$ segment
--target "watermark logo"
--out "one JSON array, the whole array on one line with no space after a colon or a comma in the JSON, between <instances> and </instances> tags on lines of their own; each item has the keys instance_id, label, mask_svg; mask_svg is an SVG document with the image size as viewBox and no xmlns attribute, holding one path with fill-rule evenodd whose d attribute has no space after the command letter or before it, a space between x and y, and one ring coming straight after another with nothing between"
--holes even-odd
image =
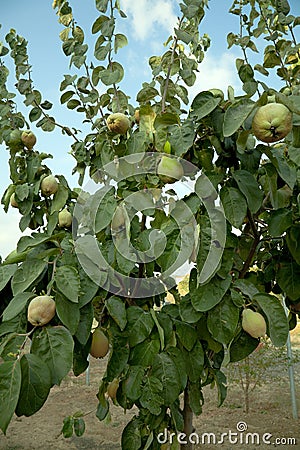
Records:
<instances>
[{"instance_id":1,"label":"watermark logo","mask_svg":"<svg viewBox=\"0 0 300 450\"><path fill-rule=\"evenodd\" d=\"M180 180L162 189L154 188L135 189L136 181L157 176L157 167L162 156L160 153L138 153L118 158L107 164L99 170L98 178L101 184L91 180L82 190L74 210L73 221L73 233L76 254L81 265L87 274L95 283L113 294L135 298L144 298L162 293L176 285L175 276L177 271L194 259L199 247L199 226L196 221L195 212L200 205L204 208L209 236L205 238L205 247L198 278L198 284L204 284L216 273L224 250L226 238L226 221L223 209L216 190L207 176L200 172L198 167L183 159L179 159L183 169L184 175ZM154 268L156 260L163 270L144 276L138 272L138 268L152 262ZM139 246L134 246L131 240L131 226L138 226L142 229ZM162 221L162 226L150 226L158 210L169 219ZM123 201L117 201L119 187L124 187L129 182L133 188L123 196ZM109 228L112 239L102 239ZM174 243L174 229L178 230L178 235ZM173 256L166 261L166 251ZM172 189L173 195L167 192ZM135 273L128 277L127 273Z\"/></svg>"},{"instance_id":2,"label":"watermark logo","mask_svg":"<svg viewBox=\"0 0 300 450\"><path fill-rule=\"evenodd\" d=\"M297 440L293 437L275 437L270 433L267 432L262 434L248 431L248 426L246 422L241 421L236 424L236 429L234 430L229 429L228 431L221 433L205 432L201 434L197 434L196 432L187 435L181 432L180 433L170 432L166 429L157 435L157 440L159 444L171 444L177 441L178 444L183 445L189 444L202 445L210 444L215 445L231 444L232 445L262 445L262 444L278 446L279 445L297 445Z\"/></svg>"}]
</instances>

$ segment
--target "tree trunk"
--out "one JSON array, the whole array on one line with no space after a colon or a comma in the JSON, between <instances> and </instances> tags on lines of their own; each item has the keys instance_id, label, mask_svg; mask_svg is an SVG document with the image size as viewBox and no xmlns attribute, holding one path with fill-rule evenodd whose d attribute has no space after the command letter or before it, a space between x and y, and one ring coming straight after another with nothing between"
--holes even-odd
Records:
<instances>
[{"instance_id":1,"label":"tree trunk","mask_svg":"<svg viewBox=\"0 0 300 450\"><path fill-rule=\"evenodd\" d=\"M183 431L186 437L185 440L188 444L181 444L181 450L192 450L193 446L189 439L190 435L194 432L193 425L193 414L189 401L188 386L187 386L184 391L184 407L183 411L184 421L184 429Z\"/></svg>"}]
</instances>

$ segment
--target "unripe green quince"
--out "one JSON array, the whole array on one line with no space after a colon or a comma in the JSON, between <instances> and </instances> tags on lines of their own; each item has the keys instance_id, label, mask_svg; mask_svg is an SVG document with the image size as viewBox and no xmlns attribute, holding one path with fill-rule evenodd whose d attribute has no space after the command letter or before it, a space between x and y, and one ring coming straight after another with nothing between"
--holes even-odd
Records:
<instances>
[{"instance_id":1,"label":"unripe green quince","mask_svg":"<svg viewBox=\"0 0 300 450\"><path fill-rule=\"evenodd\" d=\"M113 133L124 135L128 130L130 126L130 121L128 117L125 114L121 113L114 113L110 115L109 115L107 119L107 125L110 131L115 132Z\"/></svg>"},{"instance_id":2,"label":"unripe green quince","mask_svg":"<svg viewBox=\"0 0 300 450\"><path fill-rule=\"evenodd\" d=\"M107 389L107 393L109 397L113 400L116 400L116 396L119 385L119 381L116 377L112 382L110 382Z\"/></svg>"},{"instance_id":3,"label":"unripe green quince","mask_svg":"<svg viewBox=\"0 0 300 450\"><path fill-rule=\"evenodd\" d=\"M72 215L66 208L59 212L58 217L58 223L60 227L64 227L69 228L72 224Z\"/></svg>"},{"instance_id":4,"label":"unripe green quince","mask_svg":"<svg viewBox=\"0 0 300 450\"><path fill-rule=\"evenodd\" d=\"M34 146L35 145L37 140L36 137L33 132L29 130L24 130L21 135L21 139L23 143L27 148L29 150L31 150Z\"/></svg>"},{"instance_id":5,"label":"unripe green quince","mask_svg":"<svg viewBox=\"0 0 300 450\"><path fill-rule=\"evenodd\" d=\"M266 323L264 318L260 313L256 312L249 308L247 308L243 310L242 315L242 328L249 334L253 337L256 338L263 337L266 333Z\"/></svg>"},{"instance_id":6,"label":"unripe green quince","mask_svg":"<svg viewBox=\"0 0 300 450\"><path fill-rule=\"evenodd\" d=\"M107 354L109 350L109 341L107 337L101 329L100 327L97 327L93 333L91 346L90 349L90 354L95 358L102 358L107 355Z\"/></svg>"},{"instance_id":7,"label":"unripe green quince","mask_svg":"<svg viewBox=\"0 0 300 450\"><path fill-rule=\"evenodd\" d=\"M52 195L56 193L58 189L58 183L56 179L53 175L49 175L44 178L43 179L41 183L41 191L43 195L47 197Z\"/></svg>"},{"instance_id":8,"label":"unripe green quince","mask_svg":"<svg viewBox=\"0 0 300 450\"><path fill-rule=\"evenodd\" d=\"M183 168L181 164L177 159L166 156L162 156L157 168L157 173L163 182L168 183L173 183L182 178L184 174L184 172Z\"/></svg>"},{"instance_id":9,"label":"unripe green quince","mask_svg":"<svg viewBox=\"0 0 300 450\"><path fill-rule=\"evenodd\" d=\"M32 299L29 304L28 309L27 316L28 320L32 325L37 326L42 326L48 323L54 317L56 309L55 302L51 296L47 295L41 295L43 296L38 296Z\"/></svg>"},{"instance_id":10,"label":"unripe green quince","mask_svg":"<svg viewBox=\"0 0 300 450\"><path fill-rule=\"evenodd\" d=\"M13 193L10 198L10 205L15 208L18 208L18 204L15 198L15 193Z\"/></svg>"},{"instance_id":11,"label":"unripe green quince","mask_svg":"<svg viewBox=\"0 0 300 450\"><path fill-rule=\"evenodd\" d=\"M7 143L11 150L19 150L23 149L23 143L21 138L22 132L18 129L14 129L16 130L12 130L9 136Z\"/></svg>"},{"instance_id":12,"label":"unripe green quince","mask_svg":"<svg viewBox=\"0 0 300 450\"><path fill-rule=\"evenodd\" d=\"M111 228L112 232L117 232L122 231L125 227L126 225L125 214L124 210L122 206L118 206L114 213L111 223Z\"/></svg>"},{"instance_id":13,"label":"unripe green quince","mask_svg":"<svg viewBox=\"0 0 300 450\"><path fill-rule=\"evenodd\" d=\"M253 133L257 138L263 142L269 143L276 142L284 138L292 129L292 114L290 110L284 105L279 103L268 103L258 109L253 119L252 124L252 129Z\"/></svg>"}]
</instances>

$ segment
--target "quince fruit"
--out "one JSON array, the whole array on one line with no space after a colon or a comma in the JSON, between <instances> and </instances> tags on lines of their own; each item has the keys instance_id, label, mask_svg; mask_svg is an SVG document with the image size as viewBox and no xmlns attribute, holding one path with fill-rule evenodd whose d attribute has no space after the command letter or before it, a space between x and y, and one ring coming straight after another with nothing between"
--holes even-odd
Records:
<instances>
[{"instance_id":1,"label":"quince fruit","mask_svg":"<svg viewBox=\"0 0 300 450\"><path fill-rule=\"evenodd\" d=\"M44 196L48 197L57 192L58 188L58 182L54 176L53 175L49 175L44 178L43 179L41 183L41 191Z\"/></svg>"},{"instance_id":2,"label":"quince fruit","mask_svg":"<svg viewBox=\"0 0 300 450\"><path fill-rule=\"evenodd\" d=\"M72 215L66 208L59 212L58 217L58 223L60 227L64 227L69 228L72 224Z\"/></svg>"},{"instance_id":3,"label":"quince fruit","mask_svg":"<svg viewBox=\"0 0 300 450\"><path fill-rule=\"evenodd\" d=\"M247 308L243 310L242 315L242 328L249 334L253 337L256 338L263 337L266 333L266 323L264 318L260 313L256 312L249 308Z\"/></svg>"},{"instance_id":4,"label":"quince fruit","mask_svg":"<svg viewBox=\"0 0 300 450\"><path fill-rule=\"evenodd\" d=\"M48 295L41 295L43 296L38 296L32 299L29 304L27 314L28 321L35 326L42 326L48 323L54 317L56 309L55 301Z\"/></svg>"},{"instance_id":5,"label":"quince fruit","mask_svg":"<svg viewBox=\"0 0 300 450\"><path fill-rule=\"evenodd\" d=\"M276 142L284 138L292 129L292 114L290 110L284 105L279 103L268 103L258 109L253 119L252 124L252 131L256 138L263 142L269 143Z\"/></svg>"},{"instance_id":6,"label":"quince fruit","mask_svg":"<svg viewBox=\"0 0 300 450\"><path fill-rule=\"evenodd\" d=\"M35 145L37 140L36 137L33 132L29 130L24 130L21 135L21 139L23 143L27 148L29 150L31 150L34 146Z\"/></svg>"},{"instance_id":7,"label":"quince fruit","mask_svg":"<svg viewBox=\"0 0 300 450\"><path fill-rule=\"evenodd\" d=\"M177 159L166 156L162 156L162 157L157 167L157 173L162 181L166 183L173 183L182 178L184 174L184 172L183 168L181 164Z\"/></svg>"},{"instance_id":8,"label":"quince fruit","mask_svg":"<svg viewBox=\"0 0 300 450\"><path fill-rule=\"evenodd\" d=\"M116 377L112 382L110 382L107 389L107 393L109 397L113 400L116 400L116 396L119 385L119 381Z\"/></svg>"},{"instance_id":9,"label":"quince fruit","mask_svg":"<svg viewBox=\"0 0 300 450\"><path fill-rule=\"evenodd\" d=\"M130 126L130 121L128 117L125 114L121 113L114 113L110 115L109 115L107 119L107 125L110 131L114 133L123 135L126 134Z\"/></svg>"},{"instance_id":10,"label":"quince fruit","mask_svg":"<svg viewBox=\"0 0 300 450\"><path fill-rule=\"evenodd\" d=\"M106 356L109 350L109 341L107 337L101 329L100 327L97 327L93 333L91 346L90 349L90 354L95 358L102 358Z\"/></svg>"}]
</instances>

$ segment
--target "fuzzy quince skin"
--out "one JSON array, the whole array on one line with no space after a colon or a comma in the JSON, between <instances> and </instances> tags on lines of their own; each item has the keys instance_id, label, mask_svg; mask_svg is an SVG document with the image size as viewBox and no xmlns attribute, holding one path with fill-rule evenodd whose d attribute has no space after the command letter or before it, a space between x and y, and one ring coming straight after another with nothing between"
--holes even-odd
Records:
<instances>
[{"instance_id":1,"label":"fuzzy quince skin","mask_svg":"<svg viewBox=\"0 0 300 450\"><path fill-rule=\"evenodd\" d=\"M42 326L48 323L54 317L56 310L55 302L51 296L45 295L41 295L43 296L38 296L32 299L29 304L27 314L28 321L35 326Z\"/></svg>"},{"instance_id":2,"label":"fuzzy quince skin","mask_svg":"<svg viewBox=\"0 0 300 450\"><path fill-rule=\"evenodd\" d=\"M177 159L166 156L162 156L162 157L157 167L157 173L162 181L166 183L173 183L182 178L184 174L184 172L183 168L181 164Z\"/></svg>"},{"instance_id":3,"label":"fuzzy quince skin","mask_svg":"<svg viewBox=\"0 0 300 450\"><path fill-rule=\"evenodd\" d=\"M252 124L252 130L257 139L263 142L270 143L276 142L286 137L288 133L292 130L292 114L290 110L284 105L279 103L268 103L258 109L253 119Z\"/></svg>"},{"instance_id":4,"label":"fuzzy quince skin","mask_svg":"<svg viewBox=\"0 0 300 450\"><path fill-rule=\"evenodd\" d=\"M72 224L72 215L66 208L59 212L58 217L58 223L60 227L64 227L69 228Z\"/></svg>"},{"instance_id":5,"label":"fuzzy quince skin","mask_svg":"<svg viewBox=\"0 0 300 450\"><path fill-rule=\"evenodd\" d=\"M28 130L24 131L23 131L21 135L21 139L23 143L27 148L29 150L31 150L34 146L35 145L37 140L36 137L32 131Z\"/></svg>"},{"instance_id":6,"label":"fuzzy quince skin","mask_svg":"<svg viewBox=\"0 0 300 450\"><path fill-rule=\"evenodd\" d=\"M109 115L107 119L107 125L110 131L114 133L123 135L126 134L131 124L129 119L125 114L121 113L116 113Z\"/></svg>"},{"instance_id":7,"label":"fuzzy quince skin","mask_svg":"<svg viewBox=\"0 0 300 450\"><path fill-rule=\"evenodd\" d=\"M58 188L58 182L54 176L53 175L49 175L44 178L43 179L41 183L41 191L44 196L48 197L57 192Z\"/></svg>"},{"instance_id":8,"label":"fuzzy quince skin","mask_svg":"<svg viewBox=\"0 0 300 450\"><path fill-rule=\"evenodd\" d=\"M93 333L91 346L90 349L90 354L95 358L102 358L106 356L109 350L109 341L107 337L102 330L98 326Z\"/></svg>"},{"instance_id":9,"label":"fuzzy quince skin","mask_svg":"<svg viewBox=\"0 0 300 450\"><path fill-rule=\"evenodd\" d=\"M249 334L254 338L256 338L263 337L266 333L266 323L264 318L260 313L256 312L249 308L247 308L243 310L242 315L242 328Z\"/></svg>"}]
</instances>

